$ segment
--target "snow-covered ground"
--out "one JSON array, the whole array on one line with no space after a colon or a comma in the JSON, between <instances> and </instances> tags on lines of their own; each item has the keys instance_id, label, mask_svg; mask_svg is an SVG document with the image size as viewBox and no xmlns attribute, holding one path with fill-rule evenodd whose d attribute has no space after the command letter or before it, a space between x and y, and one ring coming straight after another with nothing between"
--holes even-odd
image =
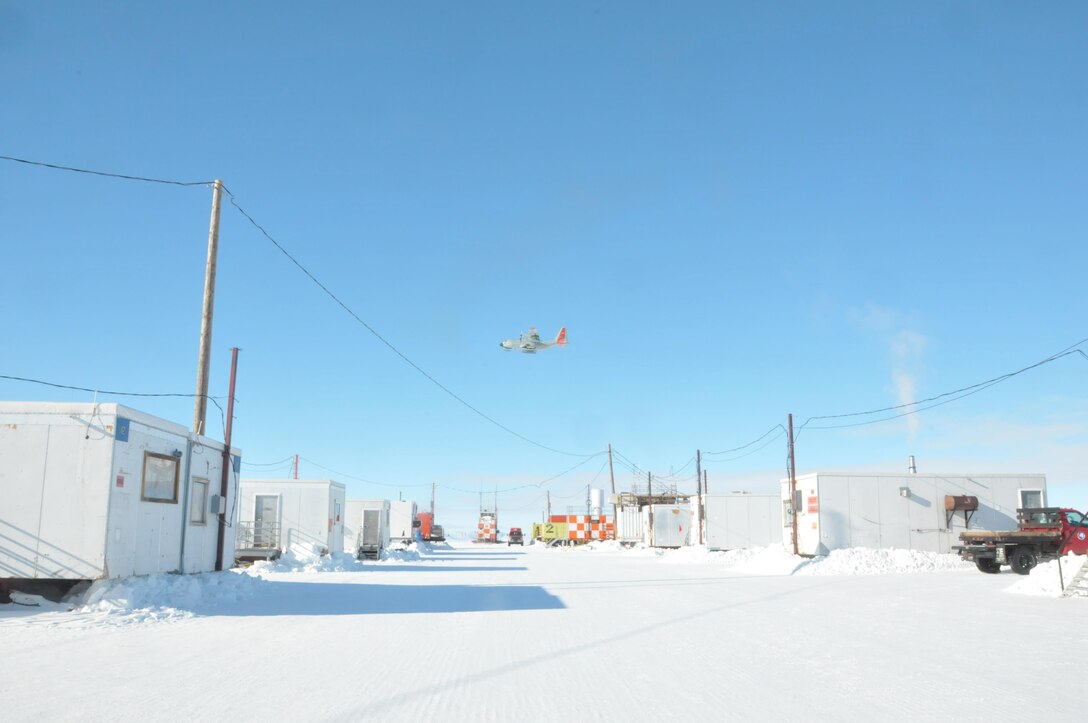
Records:
<instances>
[{"instance_id":1,"label":"snow-covered ground","mask_svg":"<svg viewBox=\"0 0 1088 723\"><path fill-rule=\"evenodd\" d=\"M242 571L185 576L159 576L97 583L77 601L64 605L16 595L21 605L0 605L0 707L8 720L510 721L559 720L1018 720L1081 708L1088 661L1077 652L1088 646L1088 598L1058 598L1057 562L1039 566L1029 577L984 574L952 557L900 551L846 550L818 560L801 560L780 548L746 551L624 549L610 542L580 548L423 545L360 564L349 556L317 557L304 550ZM1085 560L1069 557L1063 569L1067 582Z\"/></svg>"}]
</instances>

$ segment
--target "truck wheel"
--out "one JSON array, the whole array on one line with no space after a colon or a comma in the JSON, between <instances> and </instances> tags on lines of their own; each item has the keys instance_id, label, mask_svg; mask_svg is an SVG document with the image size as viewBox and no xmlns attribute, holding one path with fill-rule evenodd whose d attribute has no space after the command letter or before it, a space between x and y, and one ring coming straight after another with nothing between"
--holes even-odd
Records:
<instances>
[{"instance_id":1,"label":"truck wheel","mask_svg":"<svg viewBox=\"0 0 1088 723\"><path fill-rule=\"evenodd\" d=\"M976 558L976 567L981 572L989 574L996 574L1000 572L1001 565L996 560L988 558Z\"/></svg>"},{"instance_id":2,"label":"truck wheel","mask_svg":"<svg viewBox=\"0 0 1088 723\"><path fill-rule=\"evenodd\" d=\"M1024 546L1016 547L1009 559L1010 566L1015 573L1022 575L1026 575L1037 565L1037 560L1034 552L1030 547Z\"/></svg>"}]
</instances>

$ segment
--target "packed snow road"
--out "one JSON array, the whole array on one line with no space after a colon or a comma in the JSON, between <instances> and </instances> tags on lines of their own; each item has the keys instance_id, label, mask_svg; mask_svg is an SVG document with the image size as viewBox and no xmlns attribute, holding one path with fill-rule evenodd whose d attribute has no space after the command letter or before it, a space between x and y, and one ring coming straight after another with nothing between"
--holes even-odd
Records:
<instances>
[{"instance_id":1,"label":"packed snow road","mask_svg":"<svg viewBox=\"0 0 1088 723\"><path fill-rule=\"evenodd\" d=\"M688 548L661 555L652 550L515 548L465 545L361 565L342 559L257 566L246 573L159 577L98 586L75 612L0 605L0 705L7 720L138 721L176 720L343 721L678 720L1020 720L1034 712L1079 710L1088 661L1078 652L1088 647L1088 600L1011 594L1016 575L982 575L952 559L870 552L806 567L782 551L726 557Z\"/></svg>"}]
</instances>

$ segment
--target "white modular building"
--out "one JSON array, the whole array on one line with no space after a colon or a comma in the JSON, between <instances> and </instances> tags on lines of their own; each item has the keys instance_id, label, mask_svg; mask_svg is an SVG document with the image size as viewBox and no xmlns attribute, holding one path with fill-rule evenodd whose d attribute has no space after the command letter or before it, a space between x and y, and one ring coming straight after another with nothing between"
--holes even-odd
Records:
<instances>
[{"instance_id":1,"label":"white modular building","mask_svg":"<svg viewBox=\"0 0 1088 723\"><path fill-rule=\"evenodd\" d=\"M216 570L218 535L223 532L224 567L231 567L234 529L229 523L236 495L240 453L232 448L227 463L227 495L220 497L224 466L224 444L191 432L185 427L115 403L0 402L0 579L88 580L167 572L200 572ZM225 512L228 525L219 524L219 512Z\"/></svg>"},{"instance_id":2,"label":"white modular building","mask_svg":"<svg viewBox=\"0 0 1088 723\"><path fill-rule=\"evenodd\" d=\"M707 495L703 497L705 508L703 524L705 544L709 550L723 550L756 548L780 543L782 539L782 505L780 496L741 493Z\"/></svg>"},{"instance_id":3,"label":"white modular building","mask_svg":"<svg viewBox=\"0 0 1088 723\"><path fill-rule=\"evenodd\" d=\"M417 512L417 504L411 501L393 500L390 504L390 520L389 524L390 538L393 542L412 542L415 537L415 529L418 525Z\"/></svg>"},{"instance_id":4,"label":"white modular building","mask_svg":"<svg viewBox=\"0 0 1088 723\"><path fill-rule=\"evenodd\" d=\"M833 550L855 547L909 549L949 554L959 542L959 533L967 529L1011 530L1016 528L1016 510L1023 507L1041 507L1046 505L1046 479L1044 474L923 474L815 473L797 477L795 500L790 501L790 480L782 480L782 542L792 551L794 515L796 519L798 552L804 555L821 555Z\"/></svg>"},{"instance_id":5,"label":"white modular building","mask_svg":"<svg viewBox=\"0 0 1088 723\"><path fill-rule=\"evenodd\" d=\"M382 550L390 545L390 501L382 499L348 499L345 504L344 537L344 550L353 553L359 558L380 559Z\"/></svg>"},{"instance_id":6,"label":"white modular building","mask_svg":"<svg viewBox=\"0 0 1088 723\"><path fill-rule=\"evenodd\" d=\"M268 556L276 551L287 552L293 545L320 551L324 554L344 552L344 533L345 485L332 480L258 479L242 479L239 486L238 523L236 554L239 559L251 559Z\"/></svg>"}]
</instances>

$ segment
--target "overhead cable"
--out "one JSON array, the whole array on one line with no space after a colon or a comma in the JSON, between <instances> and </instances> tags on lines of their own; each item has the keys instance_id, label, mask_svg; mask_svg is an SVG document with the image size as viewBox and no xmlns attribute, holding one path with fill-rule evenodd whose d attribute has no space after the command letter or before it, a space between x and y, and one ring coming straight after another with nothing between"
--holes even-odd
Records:
<instances>
[{"instance_id":1,"label":"overhead cable","mask_svg":"<svg viewBox=\"0 0 1088 723\"><path fill-rule=\"evenodd\" d=\"M80 168L35 161L3 155L0 155L0 159L28 165L91 175L144 182L180 186L209 186L215 181L201 181L185 182L173 180L129 175Z\"/></svg>"},{"instance_id":2,"label":"overhead cable","mask_svg":"<svg viewBox=\"0 0 1088 723\"><path fill-rule=\"evenodd\" d=\"M234 194L224 186L223 189L231 203L253 226L317 286L350 316L389 349L424 377L452 398L488 422L517 438L547 451L567 456L588 458L597 455L587 455L561 450L545 445L519 433L485 413L451 390L422 368L385 338L346 304L289 252L260 224L239 204Z\"/></svg>"},{"instance_id":3,"label":"overhead cable","mask_svg":"<svg viewBox=\"0 0 1088 723\"><path fill-rule=\"evenodd\" d=\"M868 411L810 417L800 426L798 433L805 428L818 429L829 429L862 426L883 422L907 416L970 396L1025 372L1052 362L1064 357L1077 354L1088 360L1088 355L1078 348L1088 342L1086 338L1042 360L1017 370L974 384L917 401ZM908 411L877 419L845 424L817 425L809 426L811 422L821 420L839 419L870 415L900 410L908 408Z\"/></svg>"}]
</instances>

